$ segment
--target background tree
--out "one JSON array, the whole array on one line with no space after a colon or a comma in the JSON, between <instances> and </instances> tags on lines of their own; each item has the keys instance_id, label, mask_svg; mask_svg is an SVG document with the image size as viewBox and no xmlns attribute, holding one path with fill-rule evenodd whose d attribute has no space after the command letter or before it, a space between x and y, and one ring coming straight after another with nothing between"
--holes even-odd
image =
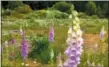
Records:
<instances>
[{"instance_id":1,"label":"background tree","mask_svg":"<svg viewBox=\"0 0 109 67\"><path fill-rule=\"evenodd\" d=\"M86 5L86 12L89 16L90 15L96 14L96 9L97 11L96 6L96 5L93 1L89 1Z\"/></svg>"}]
</instances>

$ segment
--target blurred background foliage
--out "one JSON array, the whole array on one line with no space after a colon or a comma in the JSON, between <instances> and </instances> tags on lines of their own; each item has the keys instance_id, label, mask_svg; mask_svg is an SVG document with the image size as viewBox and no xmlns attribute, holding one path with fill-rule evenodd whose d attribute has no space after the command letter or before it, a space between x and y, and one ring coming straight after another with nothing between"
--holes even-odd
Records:
<instances>
[{"instance_id":1,"label":"blurred background foliage","mask_svg":"<svg viewBox=\"0 0 109 67\"><path fill-rule=\"evenodd\" d=\"M21 12L26 13L32 10L42 10L50 8L53 8L58 10L62 12L71 13L71 10L74 9L78 11L78 12L82 12L87 14L90 15L97 15L99 17L103 18L104 17L108 17L109 13L109 10L107 6L109 6L108 4L109 2L107 1L101 1L103 2L99 1L63 1L65 2L61 1L63 2L57 1L2 1L1 5L2 3L2 9L8 9L12 10L16 9ZM22 9L23 9L23 11L19 10ZM24 12L25 9L26 12ZM27 7L26 9L24 8ZM8 10L7 12L9 12ZM21 7L22 6L24 7Z\"/></svg>"}]
</instances>

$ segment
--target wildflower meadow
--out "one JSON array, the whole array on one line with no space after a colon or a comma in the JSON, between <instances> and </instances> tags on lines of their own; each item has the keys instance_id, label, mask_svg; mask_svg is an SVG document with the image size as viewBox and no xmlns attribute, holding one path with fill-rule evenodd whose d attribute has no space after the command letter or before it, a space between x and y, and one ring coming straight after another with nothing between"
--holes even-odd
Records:
<instances>
[{"instance_id":1,"label":"wildflower meadow","mask_svg":"<svg viewBox=\"0 0 109 67\"><path fill-rule=\"evenodd\" d=\"M63 2L57 1L56 2L50 1L23 1L2 1L1 12L2 16L0 17L2 18L1 23L1 44L0 48L1 56L1 66L4 67L108 67L108 20L106 14L102 13L102 8L99 6L99 9L96 4L96 3L99 5L99 3L94 1L81 2L81 1L76 2L74 1L61 1ZM87 9L85 9L82 4L86 4ZM83 9L87 11L82 12L80 11ZM106 5L105 1L104 3L103 1L103 6ZM95 10L95 5L96 7L96 13ZM7 3L7 5L5 4L3 3ZM83 8L79 8L79 7L83 7ZM91 6L92 8L89 7Z\"/></svg>"}]
</instances>

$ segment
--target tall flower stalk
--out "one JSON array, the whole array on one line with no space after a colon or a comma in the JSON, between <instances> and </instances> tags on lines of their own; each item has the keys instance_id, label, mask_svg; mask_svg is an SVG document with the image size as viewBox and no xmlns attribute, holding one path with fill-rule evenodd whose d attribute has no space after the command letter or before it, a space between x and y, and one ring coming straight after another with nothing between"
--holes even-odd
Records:
<instances>
[{"instance_id":1,"label":"tall flower stalk","mask_svg":"<svg viewBox=\"0 0 109 67\"><path fill-rule=\"evenodd\" d=\"M76 19L74 19L75 23L74 21L73 24L74 26L69 28L68 33L68 37L66 41L66 42L68 45L67 50L66 48L65 53L68 58L64 63L64 65L62 66L67 67L77 67L78 65L79 63L80 65L80 57L82 53L83 49L82 51L83 46L82 48L83 41L82 36L82 31L81 31L78 21L79 23L79 19L74 15L73 17ZM76 13L75 12L75 14L76 14Z\"/></svg>"},{"instance_id":2,"label":"tall flower stalk","mask_svg":"<svg viewBox=\"0 0 109 67\"><path fill-rule=\"evenodd\" d=\"M49 35L48 38L50 43L53 43L54 41L54 28L52 24L49 31ZM52 67L54 62L53 60L54 56L54 52L51 44L50 49L51 49L50 52L50 61Z\"/></svg>"},{"instance_id":3,"label":"tall flower stalk","mask_svg":"<svg viewBox=\"0 0 109 67\"><path fill-rule=\"evenodd\" d=\"M21 49L21 54L24 61L27 57L28 53L28 43L25 37L22 38Z\"/></svg>"}]
</instances>

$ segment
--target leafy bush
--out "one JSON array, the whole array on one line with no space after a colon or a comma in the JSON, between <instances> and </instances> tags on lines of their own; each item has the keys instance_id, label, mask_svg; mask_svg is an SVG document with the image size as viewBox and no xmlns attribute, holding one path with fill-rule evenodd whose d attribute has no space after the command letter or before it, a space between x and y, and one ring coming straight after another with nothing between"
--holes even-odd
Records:
<instances>
[{"instance_id":1,"label":"leafy bush","mask_svg":"<svg viewBox=\"0 0 109 67\"><path fill-rule=\"evenodd\" d=\"M42 63L48 63L50 60L50 46L49 48L50 44L47 38L48 37L33 37L35 38L31 38L33 48L32 46L32 49L30 53L29 52L29 57L33 59L38 59L36 60Z\"/></svg>"},{"instance_id":2,"label":"leafy bush","mask_svg":"<svg viewBox=\"0 0 109 67\"><path fill-rule=\"evenodd\" d=\"M71 13L74 8L73 3L72 5L66 2L59 2L55 4L54 3L53 8L62 12L65 12L69 14L70 13Z\"/></svg>"},{"instance_id":3,"label":"leafy bush","mask_svg":"<svg viewBox=\"0 0 109 67\"><path fill-rule=\"evenodd\" d=\"M21 6L20 6L15 9L16 12L23 13L28 13L32 11L33 10L29 7L31 6L25 5Z\"/></svg>"}]
</instances>

